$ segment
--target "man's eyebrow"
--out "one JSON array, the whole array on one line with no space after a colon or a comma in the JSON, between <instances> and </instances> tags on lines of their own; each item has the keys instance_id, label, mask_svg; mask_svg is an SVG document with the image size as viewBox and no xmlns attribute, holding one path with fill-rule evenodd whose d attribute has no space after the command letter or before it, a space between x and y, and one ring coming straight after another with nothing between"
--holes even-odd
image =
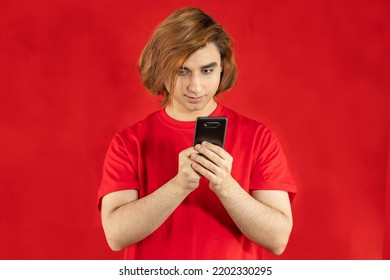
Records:
<instances>
[{"instance_id":1,"label":"man's eyebrow","mask_svg":"<svg viewBox=\"0 0 390 280\"><path fill-rule=\"evenodd\" d=\"M201 65L201 69L204 69L216 67L218 66L218 63L216 62L212 62L206 65L202 66ZM187 70L191 70L187 67L184 66L179 69Z\"/></svg>"},{"instance_id":2,"label":"man's eyebrow","mask_svg":"<svg viewBox=\"0 0 390 280\"><path fill-rule=\"evenodd\" d=\"M211 62L213 63L210 63L201 67L202 69L215 67L219 65L215 62Z\"/></svg>"}]
</instances>

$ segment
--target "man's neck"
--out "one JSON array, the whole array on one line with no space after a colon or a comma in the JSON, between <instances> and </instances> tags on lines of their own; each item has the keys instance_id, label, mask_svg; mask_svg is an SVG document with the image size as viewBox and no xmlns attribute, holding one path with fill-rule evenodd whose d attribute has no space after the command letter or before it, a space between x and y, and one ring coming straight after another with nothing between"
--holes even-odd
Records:
<instances>
[{"instance_id":1,"label":"man's neck","mask_svg":"<svg viewBox=\"0 0 390 280\"><path fill-rule=\"evenodd\" d=\"M208 116L217 108L218 104L213 100L214 101L209 103L206 107L201 110L196 110L192 111L186 110L181 110L173 105L174 104L169 104L165 109L165 110L169 117L170 117L175 120L188 122L189 121L195 121L197 117L203 117Z\"/></svg>"}]
</instances>

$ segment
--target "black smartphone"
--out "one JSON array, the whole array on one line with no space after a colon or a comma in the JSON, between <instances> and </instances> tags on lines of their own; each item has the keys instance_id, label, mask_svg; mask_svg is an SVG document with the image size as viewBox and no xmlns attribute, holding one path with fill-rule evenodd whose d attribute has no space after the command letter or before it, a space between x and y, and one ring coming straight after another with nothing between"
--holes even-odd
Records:
<instances>
[{"instance_id":1,"label":"black smartphone","mask_svg":"<svg viewBox=\"0 0 390 280\"><path fill-rule=\"evenodd\" d=\"M223 148L224 146L228 119L225 117L198 117L196 121L195 133L194 138L194 146L203 142L201 141L207 141Z\"/></svg>"}]
</instances>

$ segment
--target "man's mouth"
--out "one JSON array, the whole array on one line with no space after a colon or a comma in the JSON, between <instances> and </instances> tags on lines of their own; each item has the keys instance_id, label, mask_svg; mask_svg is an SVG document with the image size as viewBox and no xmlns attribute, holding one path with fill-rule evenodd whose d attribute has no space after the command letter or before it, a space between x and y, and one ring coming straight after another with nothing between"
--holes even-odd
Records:
<instances>
[{"instance_id":1,"label":"man's mouth","mask_svg":"<svg viewBox=\"0 0 390 280\"><path fill-rule=\"evenodd\" d=\"M202 97L204 96L187 96L186 94L186 98L188 99L188 102L193 103L200 103L202 101Z\"/></svg>"}]
</instances>

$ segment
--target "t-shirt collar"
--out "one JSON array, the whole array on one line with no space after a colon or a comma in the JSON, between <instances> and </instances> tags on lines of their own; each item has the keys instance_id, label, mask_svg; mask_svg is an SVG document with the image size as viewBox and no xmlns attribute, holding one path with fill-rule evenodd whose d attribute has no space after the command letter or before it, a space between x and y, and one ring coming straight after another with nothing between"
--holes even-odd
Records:
<instances>
[{"instance_id":1,"label":"t-shirt collar","mask_svg":"<svg viewBox=\"0 0 390 280\"><path fill-rule=\"evenodd\" d=\"M163 123L164 123L169 126L176 128L183 129L194 129L196 121L179 121L172 118L166 113L165 108L162 108L158 113L159 116ZM222 116L223 106L218 103L217 102L217 106L215 109L209 116L211 117Z\"/></svg>"}]
</instances>

